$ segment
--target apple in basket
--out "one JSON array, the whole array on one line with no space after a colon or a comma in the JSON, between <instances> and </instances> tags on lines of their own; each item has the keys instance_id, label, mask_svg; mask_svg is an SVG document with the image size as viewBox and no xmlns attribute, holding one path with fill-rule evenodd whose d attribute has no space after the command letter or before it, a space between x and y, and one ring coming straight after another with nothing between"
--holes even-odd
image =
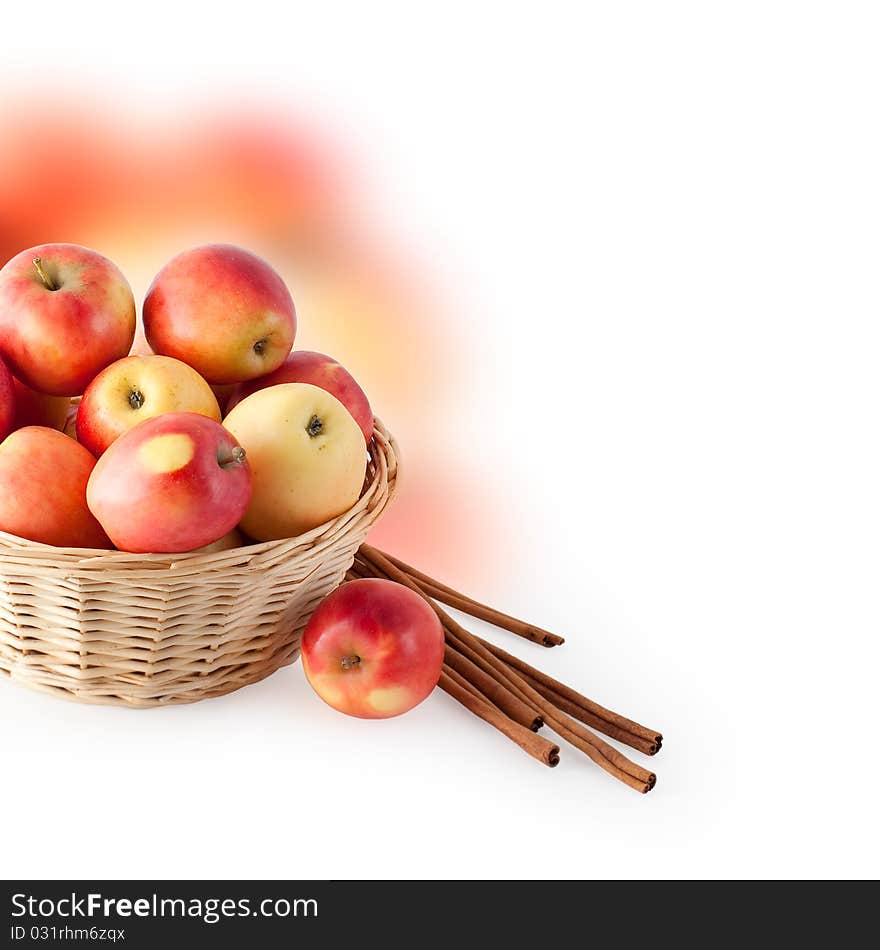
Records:
<instances>
[{"instance_id":1,"label":"apple in basket","mask_svg":"<svg viewBox=\"0 0 880 950\"><path fill-rule=\"evenodd\" d=\"M227 412L232 410L238 403L256 391L272 386L287 383L307 383L323 389L335 396L349 411L364 433L365 440L369 445L373 432L373 413L367 396L352 375L338 362L331 357L313 351L298 351L290 354L281 366L273 372L250 382L239 384L229 397Z\"/></svg>"},{"instance_id":2,"label":"apple in basket","mask_svg":"<svg viewBox=\"0 0 880 950\"><path fill-rule=\"evenodd\" d=\"M220 422L220 409L211 387L195 370L177 359L156 355L128 356L112 364L100 373L89 385L82 398L77 415L76 428L78 441L99 457L119 436L141 422L168 412L183 411L194 412Z\"/></svg>"},{"instance_id":3,"label":"apple in basket","mask_svg":"<svg viewBox=\"0 0 880 950\"><path fill-rule=\"evenodd\" d=\"M114 441L98 461L88 482L87 497L89 507L115 545L121 550L138 553L170 553L187 552L213 543L234 529L247 508L251 495L251 472L243 449L228 431L212 419L192 412L167 413L139 424Z\"/></svg>"},{"instance_id":4,"label":"apple in basket","mask_svg":"<svg viewBox=\"0 0 880 950\"><path fill-rule=\"evenodd\" d=\"M95 458L75 441L53 429L38 427L25 427L12 433L0 445L0 530L34 541L61 547L107 548L112 547L105 533L86 505L87 484L95 465Z\"/></svg>"},{"instance_id":5,"label":"apple in basket","mask_svg":"<svg viewBox=\"0 0 880 950\"><path fill-rule=\"evenodd\" d=\"M343 584L328 596L314 612L303 634L302 647L303 666L309 682L320 697L333 708L358 718L381 719L400 715L422 702L438 684L444 657L444 634L437 615L424 599L403 585L382 579L360 579Z\"/></svg>"},{"instance_id":6,"label":"apple in basket","mask_svg":"<svg viewBox=\"0 0 880 950\"><path fill-rule=\"evenodd\" d=\"M291 296L283 280L264 260L249 252L231 245L216 244L191 249L172 259L156 276L146 296L143 311L144 329L148 343L155 353L174 357L190 365L211 384L237 383L264 375L278 368L290 352L296 332L296 314Z\"/></svg>"},{"instance_id":7,"label":"apple in basket","mask_svg":"<svg viewBox=\"0 0 880 950\"><path fill-rule=\"evenodd\" d=\"M128 354L134 338L136 321L135 304L129 284L114 263L94 251L71 244L48 244L22 251L0 270L0 349L12 374L37 392L58 396L80 395L95 375L112 362Z\"/></svg>"},{"instance_id":8,"label":"apple in basket","mask_svg":"<svg viewBox=\"0 0 880 950\"><path fill-rule=\"evenodd\" d=\"M306 532L343 513L359 499L365 478L367 457L362 431L342 403L323 389L303 383L289 383L260 390L240 402L224 420L224 425L246 450L253 474L253 496L241 524L242 530L255 540L264 541L290 537Z\"/></svg>"}]
</instances>

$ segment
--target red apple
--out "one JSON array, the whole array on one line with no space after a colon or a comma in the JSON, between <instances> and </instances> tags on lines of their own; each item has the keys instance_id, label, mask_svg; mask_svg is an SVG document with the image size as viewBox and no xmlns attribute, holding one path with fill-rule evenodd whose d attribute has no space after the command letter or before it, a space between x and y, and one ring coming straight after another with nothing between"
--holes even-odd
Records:
<instances>
[{"instance_id":1,"label":"red apple","mask_svg":"<svg viewBox=\"0 0 880 950\"><path fill-rule=\"evenodd\" d=\"M278 368L290 352L296 332L296 315L291 295L279 275L262 259L240 248L219 244L200 247L182 253L166 264L153 281L144 303L143 318L147 341L156 353L174 357L192 366L211 384L237 383L264 375Z\"/></svg>"},{"instance_id":2,"label":"red apple","mask_svg":"<svg viewBox=\"0 0 880 950\"><path fill-rule=\"evenodd\" d=\"M438 617L426 601L405 586L383 579L361 579L344 584L328 596L314 612L303 634L302 647L303 666L310 684L323 700L337 710L359 718L376 719L389 718L406 712L424 700L438 683L444 658L444 635Z\"/></svg>"},{"instance_id":3,"label":"red apple","mask_svg":"<svg viewBox=\"0 0 880 950\"><path fill-rule=\"evenodd\" d=\"M101 455L118 437L141 422L168 412L194 412L220 422L220 410L210 386L195 370L178 360L166 356L149 355L127 357L110 365L91 382L83 395L76 418L77 439L97 457Z\"/></svg>"},{"instance_id":4,"label":"red apple","mask_svg":"<svg viewBox=\"0 0 880 950\"><path fill-rule=\"evenodd\" d=\"M244 451L220 424L194 412L172 412L142 422L114 441L98 461L88 485L87 496L89 507L118 549L138 553L184 553L213 543L236 527L247 507L251 497L251 474Z\"/></svg>"},{"instance_id":5,"label":"red apple","mask_svg":"<svg viewBox=\"0 0 880 950\"><path fill-rule=\"evenodd\" d=\"M256 391L272 386L288 383L307 383L321 388L335 396L348 410L360 427L368 445L373 435L373 414L367 396L354 378L344 367L331 357L313 351L298 351L290 354L281 366L273 372L250 382L239 384L233 391L229 398L226 411L230 411L241 401Z\"/></svg>"},{"instance_id":6,"label":"red apple","mask_svg":"<svg viewBox=\"0 0 880 950\"><path fill-rule=\"evenodd\" d=\"M71 400L66 396L53 396L35 391L13 376L13 383L15 391L15 413L14 428L19 429L28 426L38 426L55 429L60 431L64 429Z\"/></svg>"},{"instance_id":7,"label":"red apple","mask_svg":"<svg viewBox=\"0 0 880 950\"><path fill-rule=\"evenodd\" d=\"M86 498L87 483L95 465L95 459L86 449L56 430L40 427L26 427L13 432L0 446L0 530L34 541L62 547L107 548L112 547L106 535L87 507Z\"/></svg>"},{"instance_id":8,"label":"red apple","mask_svg":"<svg viewBox=\"0 0 880 950\"><path fill-rule=\"evenodd\" d=\"M114 263L94 251L71 244L51 244L32 248L17 255L0 270L0 349L12 373L32 389L54 396L72 396L81 394L91 380L107 365L128 354L134 338L136 319L134 299L128 283Z\"/></svg>"},{"instance_id":9,"label":"red apple","mask_svg":"<svg viewBox=\"0 0 880 950\"><path fill-rule=\"evenodd\" d=\"M10 373L4 361L0 357L0 442L4 439L14 427L14 423L16 411L16 405L14 379Z\"/></svg>"}]
</instances>

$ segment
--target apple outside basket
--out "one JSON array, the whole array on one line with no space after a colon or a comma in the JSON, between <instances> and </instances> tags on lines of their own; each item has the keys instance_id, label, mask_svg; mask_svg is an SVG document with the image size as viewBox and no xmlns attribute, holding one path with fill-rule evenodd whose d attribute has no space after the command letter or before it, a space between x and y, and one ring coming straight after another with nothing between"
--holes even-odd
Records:
<instances>
[{"instance_id":1,"label":"apple outside basket","mask_svg":"<svg viewBox=\"0 0 880 950\"><path fill-rule=\"evenodd\" d=\"M29 687L77 701L142 708L192 702L225 694L260 680L299 658L302 629L321 600L341 583L367 533L397 493L398 459L396 441L376 418L364 488L358 502L344 514L301 536L208 554L142 555L110 551L55 548L0 532L0 673Z\"/></svg>"}]
</instances>

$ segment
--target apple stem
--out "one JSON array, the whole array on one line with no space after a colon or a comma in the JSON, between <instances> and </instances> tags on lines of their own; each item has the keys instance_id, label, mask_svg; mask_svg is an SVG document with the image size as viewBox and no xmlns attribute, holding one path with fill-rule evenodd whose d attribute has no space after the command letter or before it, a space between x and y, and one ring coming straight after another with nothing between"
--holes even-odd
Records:
<instances>
[{"instance_id":1,"label":"apple stem","mask_svg":"<svg viewBox=\"0 0 880 950\"><path fill-rule=\"evenodd\" d=\"M44 268L40 257L35 257L33 261L34 266L42 282L49 291L56 291L58 287L48 274Z\"/></svg>"},{"instance_id":2,"label":"apple stem","mask_svg":"<svg viewBox=\"0 0 880 950\"><path fill-rule=\"evenodd\" d=\"M246 457L246 451L240 446L237 445L232 448L230 458L223 460L219 460L220 466L224 468L231 464L239 464L245 461Z\"/></svg>"},{"instance_id":3,"label":"apple stem","mask_svg":"<svg viewBox=\"0 0 880 950\"><path fill-rule=\"evenodd\" d=\"M341 662L342 668L347 671L357 666L361 662L361 658L356 655L351 655L343 658Z\"/></svg>"},{"instance_id":4,"label":"apple stem","mask_svg":"<svg viewBox=\"0 0 880 950\"><path fill-rule=\"evenodd\" d=\"M311 437L315 437L323 431L323 422L317 415L313 415L310 419L306 430Z\"/></svg>"}]
</instances>

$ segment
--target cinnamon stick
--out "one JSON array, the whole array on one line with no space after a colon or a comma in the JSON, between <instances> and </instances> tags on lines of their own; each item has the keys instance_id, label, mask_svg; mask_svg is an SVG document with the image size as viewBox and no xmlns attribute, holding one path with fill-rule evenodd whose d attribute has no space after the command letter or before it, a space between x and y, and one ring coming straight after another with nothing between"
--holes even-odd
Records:
<instances>
[{"instance_id":1,"label":"cinnamon stick","mask_svg":"<svg viewBox=\"0 0 880 950\"><path fill-rule=\"evenodd\" d=\"M525 677L534 681L534 686L548 698L554 701L559 699L580 711L574 712L569 709L564 710L577 718L581 718L581 714L586 714L607 724L615 729L642 739L655 747L654 752L658 751L662 744L662 734L609 710L542 672L519 658L490 642L479 638L486 648ZM595 726L593 722L582 719L588 724L605 731L601 726Z\"/></svg>"},{"instance_id":2,"label":"cinnamon stick","mask_svg":"<svg viewBox=\"0 0 880 950\"><path fill-rule=\"evenodd\" d=\"M535 709L522 701L497 678L490 675L465 656L453 649L447 644L445 652L445 663L475 687L490 702L515 721L536 733L543 725L543 719Z\"/></svg>"},{"instance_id":3,"label":"cinnamon stick","mask_svg":"<svg viewBox=\"0 0 880 950\"><path fill-rule=\"evenodd\" d=\"M483 694L471 683L449 665L444 663L442 668L443 672L456 682L463 688L479 699L489 702L488 698Z\"/></svg>"},{"instance_id":4,"label":"cinnamon stick","mask_svg":"<svg viewBox=\"0 0 880 950\"><path fill-rule=\"evenodd\" d=\"M661 742L651 742L623 729L622 729L592 713L588 710L571 702L563 696L523 672L519 673L526 682L560 710L588 726L649 756L655 755L661 747Z\"/></svg>"},{"instance_id":5,"label":"cinnamon stick","mask_svg":"<svg viewBox=\"0 0 880 950\"><path fill-rule=\"evenodd\" d=\"M360 549L361 556L381 572L418 593L429 603L453 638L469 647L495 669L508 688L527 704L535 706L547 725L582 751L604 770L629 786L643 793L651 790L657 781L655 775L632 762L572 718L561 712L529 685L518 673L492 654L478 638L468 632L420 590L418 586L406 573L391 562L379 551L363 544Z\"/></svg>"},{"instance_id":6,"label":"cinnamon stick","mask_svg":"<svg viewBox=\"0 0 880 950\"><path fill-rule=\"evenodd\" d=\"M642 793L650 791L656 783L656 777L653 773L634 763L543 697L516 672L486 651L482 656L485 661L494 660L493 672L505 681L505 685L525 702L535 706L548 726L584 753L603 769L629 786ZM461 628L451 632L447 627L447 636L460 648L469 648L476 654L481 645L476 637Z\"/></svg>"},{"instance_id":7,"label":"cinnamon stick","mask_svg":"<svg viewBox=\"0 0 880 950\"><path fill-rule=\"evenodd\" d=\"M495 707L463 687L445 672L441 672L438 686L473 713L506 735L530 755L550 767L555 767L559 761L559 747L548 740L512 720Z\"/></svg>"},{"instance_id":8,"label":"cinnamon stick","mask_svg":"<svg viewBox=\"0 0 880 950\"><path fill-rule=\"evenodd\" d=\"M372 552L380 553L395 566L407 574L431 597L447 605L546 647L564 644L564 638L560 636L495 609L461 593L411 566L395 557L365 544L360 547L368 556Z\"/></svg>"}]
</instances>

